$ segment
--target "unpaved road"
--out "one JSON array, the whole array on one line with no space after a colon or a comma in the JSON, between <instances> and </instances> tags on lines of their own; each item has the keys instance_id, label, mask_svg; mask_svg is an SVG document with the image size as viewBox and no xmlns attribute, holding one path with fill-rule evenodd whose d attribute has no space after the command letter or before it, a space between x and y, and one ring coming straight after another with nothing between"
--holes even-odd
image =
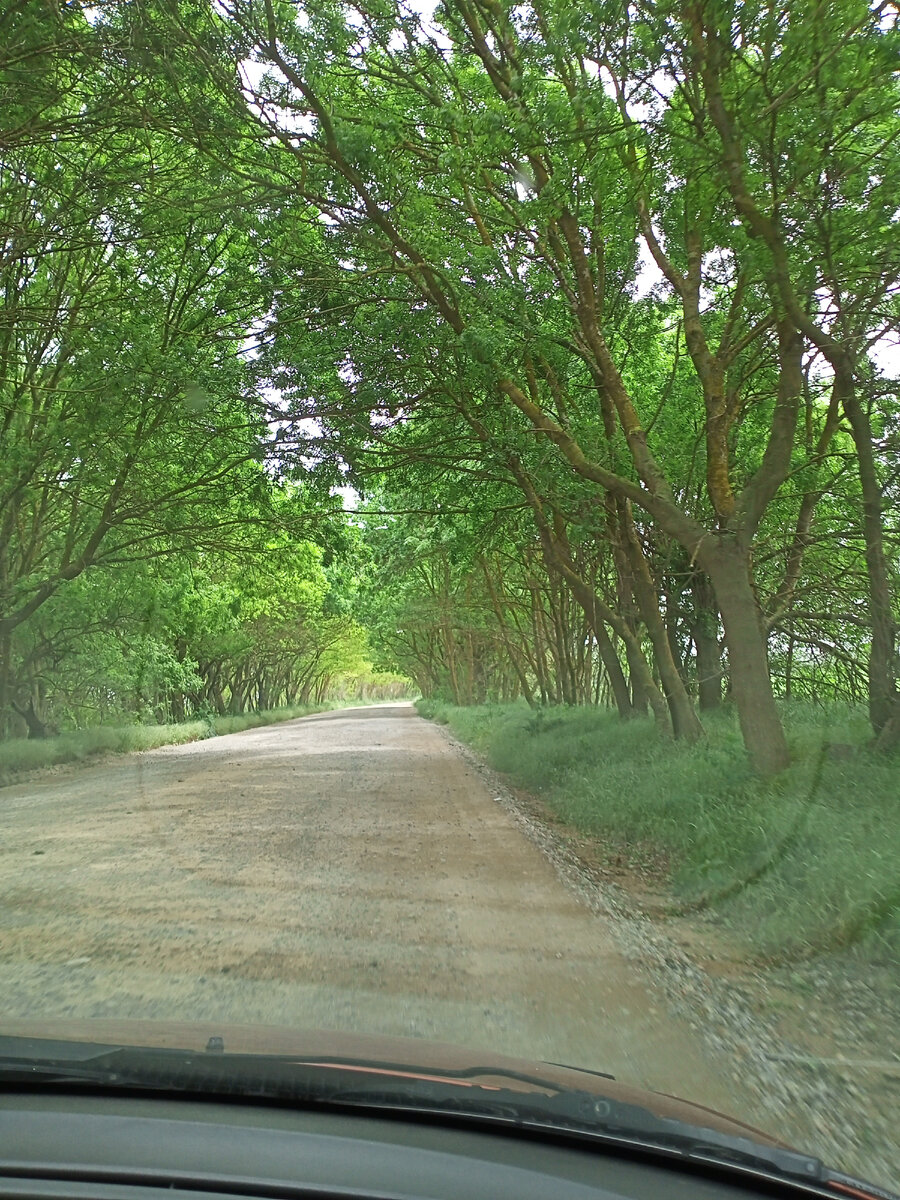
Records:
<instances>
[{"instance_id":1,"label":"unpaved road","mask_svg":"<svg viewBox=\"0 0 900 1200\"><path fill-rule=\"evenodd\" d=\"M724 1064L710 1061L687 1020L668 1011L637 963L622 957L606 920L585 906L462 756L407 704L345 710L64 772L48 780L0 789L0 1026L18 1018L142 1018L262 1024L419 1036L609 1071L621 1079L700 1100L771 1129L773 1119L739 1091Z\"/></svg>"}]
</instances>

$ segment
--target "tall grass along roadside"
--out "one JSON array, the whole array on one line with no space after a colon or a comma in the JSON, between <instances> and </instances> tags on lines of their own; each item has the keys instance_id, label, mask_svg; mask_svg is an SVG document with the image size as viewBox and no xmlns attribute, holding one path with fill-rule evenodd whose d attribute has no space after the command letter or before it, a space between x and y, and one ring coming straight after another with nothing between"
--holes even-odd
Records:
<instances>
[{"instance_id":1,"label":"tall grass along roadside","mask_svg":"<svg viewBox=\"0 0 900 1200\"><path fill-rule=\"evenodd\" d=\"M0 743L0 786L5 786L23 774L56 765L80 761L100 755L150 750L163 745L181 744L289 720L342 706L336 702L325 701L318 704L298 705L275 710L247 713L234 716L212 716L176 724L154 725L97 726L44 739L14 739Z\"/></svg>"},{"instance_id":2,"label":"tall grass along roadside","mask_svg":"<svg viewBox=\"0 0 900 1200\"><path fill-rule=\"evenodd\" d=\"M896 964L900 958L900 762L868 751L865 714L846 708L791 705L784 710L794 757L793 765L774 780L762 781L748 770L735 718L727 712L705 721L709 737L690 747L659 737L651 721L620 722L614 713L593 709L530 710L523 703L462 708L420 700L420 713L448 724L455 735L485 755L491 765L540 798L561 822L614 848L654 847L670 862L673 909L707 909L762 954L783 959L855 946L867 955Z\"/></svg>"}]
</instances>

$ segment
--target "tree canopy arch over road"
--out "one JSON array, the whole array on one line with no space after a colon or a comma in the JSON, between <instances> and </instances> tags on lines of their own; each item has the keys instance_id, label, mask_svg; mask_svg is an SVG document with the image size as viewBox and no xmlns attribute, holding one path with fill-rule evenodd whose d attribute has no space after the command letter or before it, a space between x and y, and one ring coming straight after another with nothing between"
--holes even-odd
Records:
<instances>
[{"instance_id":1,"label":"tree canopy arch over road","mask_svg":"<svg viewBox=\"0 0 900 1200\"><path fill-rule=\"evenodd\" d=\"M900 736L897 684L896 371L883 352L898 323L896 10L895 6L697 2L505 5L494 0L448 0L426 16L402 4L224 0L219 3L107 2L80 24L68 14L31 33L36 54L77 65L66 21L97 53L78 68L92 118L72 133L116 161L115 196L129 196L123 218L193 265L191 353L199 388L232 372L239 413L254 393L268 404L239 468L272 508L258 452L278 415L278 440L264 452L288 480L326 499L344 481L364 497L343 556L356 580L353 602L392 665L458 700L519 693L531 701L612 702L624 718L648 710L676 736L696 740L727 685L753 766L773 774L789 762L779 696L867 700L874 734L886 748ZM187 329L144 304L154 405L172 388L158 332ZM174 259L153 248L155 304L178 305ZM52 120L35 123L29 162L54 164ZM136 201L122 172L138 180L152 159L160 184ZM105 231L111 206L105 200L77 221ZM35 97L34 111L57 113L64 100ZM138 512L114 493L109 513ZM240 353L251 328L259 353ZM168 493L146 473L148 496ZM63 555L53 580L77 560Z\"/></svg>"}]
</instances>

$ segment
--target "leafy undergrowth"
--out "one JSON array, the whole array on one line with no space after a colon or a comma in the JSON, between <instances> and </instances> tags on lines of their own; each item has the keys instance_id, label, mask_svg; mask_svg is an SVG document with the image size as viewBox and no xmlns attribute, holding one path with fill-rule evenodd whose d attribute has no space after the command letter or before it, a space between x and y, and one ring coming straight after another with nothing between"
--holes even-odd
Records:
<instances>
[{"instance_id":1,"label":"leafy undergrowth","mask_svg":"<svg viewBox=\"0 0 900 1200\"><path fill-rule=\"evenodd\" d=\"M762 955L779 959L848 948L885 963L900 960L900 761L870 752L865 714L843 707L786 706L784 715L794 757L793 766L773 781L760 780L747 767L736 719L730 712L703 718L709 736L697 746L685 746L659 737L649 719L624 723L609 711L590 709L529 710L523 703L462 708L420 700L419 712L449 726L455 735L485 755L489 764L541 799L555 816L573 829L617 847L652 846L670 865L674 907L708 910Z\"/></svg>"},{"instance_id":2,"label":"leafy undergrowth","mask_svg":"<svg viewBox=\"0 0 900 1200\"><path fill-rule=\"evenodd\" d=\"M319 704L301 705L231 716L212 716L187 722L159 725L99 726L44 739L14 739L0 743L0 786L7 785L23 774L57 765L85 760L99 755L149 750L163 745L180 744L294 719L342 706L335 702L326 701Z\"/></svg>"}]
</instances>

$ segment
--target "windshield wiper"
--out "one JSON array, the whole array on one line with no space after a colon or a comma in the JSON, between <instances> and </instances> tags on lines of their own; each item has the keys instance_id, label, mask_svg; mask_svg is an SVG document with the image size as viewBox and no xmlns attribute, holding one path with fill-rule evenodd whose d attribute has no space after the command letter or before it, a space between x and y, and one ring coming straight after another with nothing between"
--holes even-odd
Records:
<instances>
[{"instance_id":1,"label":"windshield wiper","mask_svg":"<svg viewBox=\"0 0 900 1200\"><path fill-rule=\"evenodd\" d=\"M272 1100L294 1104L412 1113L567 1134L624 1148L658 1153L822 1186L831 1175L818 1158L656 1114L644 1107L579 1090L561 1088L539 1077L488 1067L471 1067L461 1071L327 1057L225 1053L211 1041L213 1053L154 1048L83 1044L0 1037L0 1085L65 1086L163 1091L209 1096ZM478 1080L512 1078L542 1090L524 1091Z\"/></svg>"}]
</instances>

